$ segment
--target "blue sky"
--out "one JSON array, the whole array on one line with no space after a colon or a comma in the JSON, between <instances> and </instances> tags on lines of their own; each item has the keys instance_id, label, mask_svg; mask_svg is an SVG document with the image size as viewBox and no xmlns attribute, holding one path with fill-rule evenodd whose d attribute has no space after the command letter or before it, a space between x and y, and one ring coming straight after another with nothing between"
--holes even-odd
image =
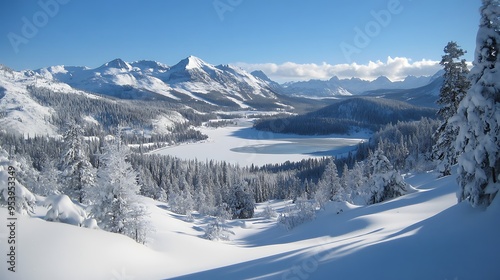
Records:
<instances>
[{"instance_id":1,"label":"blue sky","mask_svg":"<svg viewBox=\"0 0 500 280\"><path fill-rule=\"evenodd\" d=\"M122 1L32 0L7 0L0 3L0 63L15 69L33 69L55 65L78 65L96 67L115 58L131 61L145 59L159 61L171 66L189 55L195 55L212 64L235 64L247 70L261 69L272 78L280 81L330 77L335 74L368 78L381 74L397 79L407 74L417 75L428 74L437 69L435 62L440 60L445 44L452 39L469 52L465 58L472 61L479 16L480 0L313 0L309 1L287 0L182 0Z\"/></svg>"}]
</instances>

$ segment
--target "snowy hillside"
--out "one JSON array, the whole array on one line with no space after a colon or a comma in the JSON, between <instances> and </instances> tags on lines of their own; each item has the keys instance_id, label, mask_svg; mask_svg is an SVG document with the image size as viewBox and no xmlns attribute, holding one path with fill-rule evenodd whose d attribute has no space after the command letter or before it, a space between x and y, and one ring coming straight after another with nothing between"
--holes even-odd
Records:
<instances>
[{"instance_id":1,"label":"snowy hillside","mask_svg":"<svg viewBox=\"0 0 500 280\"><path fill-rule=\"evenodd\" d=\"M433 172L415 175L407 175L405 180L418 190L399 198L373 205L360 207L348 204L329 203L324 210L316 213L316 219L288 231L276 224L276 218L265 218L262 213L268 205L282 213L289 202L277 201L258 205L255 218L247 220L233 220L228 223L233 234L230 241L211 241L200 238L210 218L193 214L194 222L187 221L185 216L170 212L166 204L144 198L156 230L147 246L140 245L128 237L103 231L41 220L47 209L39 206L34 217L23 216L18 219L17 244L18 267L16 273L7 272L5 261L0 272L1 279L187 279L329 279L333 277L340 279L499 279L500 269L497 264L500 242L497 236L500 226L496 221L500 213L500 201L498 197L487 210L474 209L467 203L457 204L455 175L438 179ZM7 227L3 226L0 230L0 245L6 246ZM7 212L5 208L0 208L1 217L5 220Z\"/></svg>"},{"instance_id":2,"label":"snowy hillside","mask_svg":"<svg viewBox=\"0 0 500 280\"><path fill-rule=\"evenodd\" d=\"M56 127L49 123L49 119L54 111L50 108L42 106L32 99L25 87L36 84L42 87L48 86L50 82L41 78L27 76L9 69L0 65L0 125L2 130L31 136L38 135L52 135L56 134ZM53 83L49 86L59 87L64 88L64 84Z\"/></svg>"},{"instance_id":3,"label":"snowy hillside","mask_svg":"<svg viewBox=\"0 0 500 280\"><path fill-rule=\"evenodd\" d=\"M67 84L52 79L52 74L46 72L42 75L33 71L26 71L18 72L0 65L0 118L1 132L13 134L21 134L26 137L41 136L55 136L61 134L68 122L74 120L84 125L99 127L105 129L114 129L119 122L124 126L128 127L129 134L141 135L147 139L153 136L159 136L168 137L168 139L156 140L162 142L190 141L199 134L190 129L191 121L199 122L198 118L203 118L202 113L196 112L186 106L181 107L163 102L148 102L113 99L76 89ZM163 71L153 69L153 66L148 64L150 71ZM121 64L126 68L132 65L126 64ZM146 105L149 110L144 110ZM148 63L139 62L144 65ZM110 118L110 114L115 118Z\"/></svg>"},{"instance_id":4,"label":"snowy hillside","mask_svg":"<svg viewBox=\"0 0 500 280\"><path fill-rule=\"evenodd\" d=\"M209 64L194 56L189 56L172 67L153 61L140 61L128 63L120 59L116 59L94 69L83 67L53 66L35 71L48 78L52 78L70 85L75 88L117 97L129 99L156 99L161 96L173 101L186 100L197 100L212 104L245 108L258 106L262 103L271 103L276 109L281 107L277 101L276 96L268 82L248 73L241 69L228 65L220 65L216 66Z\"/></svg>"}]
</instances>

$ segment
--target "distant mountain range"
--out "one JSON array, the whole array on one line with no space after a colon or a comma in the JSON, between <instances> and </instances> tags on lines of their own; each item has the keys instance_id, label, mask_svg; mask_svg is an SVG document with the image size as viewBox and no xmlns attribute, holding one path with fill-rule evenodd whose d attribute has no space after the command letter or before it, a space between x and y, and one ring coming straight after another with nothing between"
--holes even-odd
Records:
<instances>
[{"instance_id":1,"label":"distant mountain range","mask_svg":"<svg viewBox=\"0 0 500 280\"><path fill-rule=\"evenodd\" d=\"M33 97L30 88L44 88L51 92L68 93L75 94L90 99L98 99L108 96L113 98L143 100L158 100L167 101L164 106L171 108L191 108L203 113L216 111L221 109L230 110L240 109L273 110L277 109L305 113L347 99L360 96L397 100L421 107L436 107L436 102L443 79L441 72L431 77L409 77L400 82L392 82L383 76L373 81L366 81L359 79L340 79L334 77L327 81L314 80L303 82L280 84L272 80L261 71L247 72L239 68L228 65L211 65L196 57L190 56L171 66L153 61L138 61L129 63L117 58L96 68L77 66L55 66L34 70L15 71L0 64L0 123L3 127L23 133L27 132L54 135L57 129L49 120L55 109L41 103ZM168 119L168 123L177 122L178 117L164 111L158 118ZM327 107L326 111L336 112L334 107ZM326 97L335 97L330 100L319 100ZM369 106L361 106L366 110ZM332 120L335 116L326 119Z\"/></svg>"},{"instance_id":2,"label":"distant mountain range","mask_svg":"<svg viewBox=\"0 0 500 280\"><path fill-rule=\"evenodd\" d=\"M432 107L437 109L438 105L436 102L440 93L440 89L443 83L443 78L441 71L432 76L429 83L423 86L415 88L405 89L380 89L364 92L364 96L369 96L404 101L411 104L423 107Z\"/></svg>"},{"instance_id":3,"label":"distant mountain range","mask_svg":"<svg viewBox=\"0 0 500 280\"><path fill-rule=\"evenodd\" d=\"M66 84L75 89L87 91L124 99L156 100L161 99L179 103L195 102L231 108L268 109L278 109L291 108L290 98L300 97L313 99L345 97L355 95L366 95L390 98L408 102L421 106L433 107L437 98L442 80L440 71L433 76L425 76L419 77L409 76L402 81L392 82L386 77L382 76L372 81L362 80L358 78L340 79L335 76L328 80L313 80L280 84L272 80L263 71L256 71L249 73L240 68L229 65L212 65L194 56L189 56L171 67L160 62L143 60L129 63L119 59L112 60L96 68L91 68L79 66L65 66L61 65L38 69L21 71L24 75L42 77L47 80L52 80Z\"/></svg>"},{"instance_id":4,"label":"distant mountain range","mask_svg":"<svg viewBox=\"0 0 500 280\"><path fill-rule=\"evenodd\" d=\"M194 56L189 56L175 65L170 67L164 64L153 61L140 61L129 63L117 58L94 69L83 67L54 66L35 70L35 72L48 79L55 79L61 82L66 83L75 88L125 99L156 99L160 98L179 101L192 99L215 105L246 108L250 107L258 102L272 103L275 107L280 107L276 94L268 82L239 68L228 65L220 65L216 66L209 64Z\"/></svg>"},{"instance_id":5,"label":"distant mountain range","mask_svg":"<svg viewBox=\"0 0 500 280\"><path fill-rule=\"evenodd\" d=\"M289 95L318 98L325 97L356 95L362 95L372 91L381 90L404 90L417 88L426 86L443 75L441 71L432 76L423 76L419 77L411 76L406 77L403 81L399 81L393 82L383 75L372 81L363 80L358 78L340 79L335 76L328 80L313 80L297 82L289 82L282 85L282 93Z\"/></svg>"}]
</instances>

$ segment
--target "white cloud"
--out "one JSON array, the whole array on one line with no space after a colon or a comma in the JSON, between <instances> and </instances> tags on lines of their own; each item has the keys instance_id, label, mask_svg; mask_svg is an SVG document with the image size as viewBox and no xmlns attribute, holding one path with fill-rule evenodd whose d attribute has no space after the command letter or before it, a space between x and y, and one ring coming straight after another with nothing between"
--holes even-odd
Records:
<instances>
[{"instance_id":1,"label":"white cloud","mask_svg":"<svg viewBox=\"0 0 500 280\"><path fill-rule=\"evenodd\" d=\"M314 79L319 79L324 80L336 76L342 79L355 77L367 80L373 80L380 76L385 76L394 81L403 80L407 75L420 76L425 76L432 75L442 68L439 64L439 61L423 60L413 62L411 59L403 57L388 57L386 62L378 61L361 64L354 63L348 64L339 64L333 65L325 63L319 64L301 64L290 62L286 62L282 64L268 63L259 64L239 63L233 64L248 71L261 70L273 80L278 82L295 81L300 81Z\"/></svg>"}]
</instances>

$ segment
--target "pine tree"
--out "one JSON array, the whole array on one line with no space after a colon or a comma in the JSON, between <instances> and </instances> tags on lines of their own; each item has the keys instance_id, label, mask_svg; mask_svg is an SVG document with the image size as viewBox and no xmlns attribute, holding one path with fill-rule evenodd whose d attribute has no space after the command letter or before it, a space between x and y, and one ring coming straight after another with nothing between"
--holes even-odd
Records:
<instances>
[{"instance_id":1,"label":"pine tree","mask_svg":"<svg viewBox=\"0 0 500 280\"><path fill-rule=\"evenodd\" d=\"M51 195L60 194L60 171L54 166L54 162L48 161L43 168L38 179L38 183L34 189L34 192L40 195L47 196Z\"/></svg>"},{"instance_id":2,"label":"pine tree","mask_svg":"<svg viewBox=\"0 0 500 280\"><path fill-rule=\"evenodd\" d=\"M230 192L228 205L231 212L233 216L232 218L245 219L252 218L254 214L255 202L252 194L248 192L246 182L240 181L234 184Z\"/></svg>"},{"instance_id":3,"label":"pine tree","mask_svg":"<svg viewBox=\"0 0 500 280\"><path fill-rule=\"evenodd\" d=\"M61 159L60 168L62 171L62 176L63 192L71 198L77 200L81 203L87 200L85 197L88 190L94 187L95 183L95 170L92 166L86 153L86 144L83 138L83 130L78 124L71 124L69 128L63 136L65 147L64 153Z\"/></svg>"},{"instance_id":4,"label":"pine tree","mask_svg":"<svg viewBox=\"0 0 500 280\"><path fill-rule=\"evenodd\" d=\"M370 159L372 174L369 181L371 192L371 196L370 203L372 204L380 202L403 195L409 191L409 187L398 172L393 167L381 149L377 149L373 154Z\"/></svg>"},{"instance_id":5,"label":"pine tree","mask_svg":"<svg viewBox=\"0 0 500 280\"><path fill-rule=\"evenodd\" d=\"M326 165L322 176L318 182L318 188L316 194L315 193L316 198L321 200L320 196L321 194L326 195L324 201L332 200L339 201L345 201L345 192L341 184L340 179L338 176L338 172L337 167L332 158L329 158ZM321 201L317 201L322 205Z\"/></svg>"},{"instance_id":6,"label":"pine tree","mask_svg":"<svg viewBox=\"0 0 500 280\"><path fill-rule=\"evenodd\" d=\"M467 80L468 70L465 59L460 59L466 52L459 47L454 41L448 43L444 49L445 55L443 55L440 63L444 68L444 82L440 90L440 95L437 102L441 107L437 114L444 120L434 135L436 142L433 148L433 157L438 160L438 168L443 177L451 174L451 166L457 162L457 154L454 148L454 143L458 133L458 128L449 123L449 119L457 113L458 105L465 95L470 86L470 82Z\"/></svg>"},{"instance_id":7,"label":"pine tree","mask_svg":"<svg viewBox=\"0 0 500 280\"><path fill-rule=\"evenodd\" d=\"M145 236L147 221L147 214L144 207L139 201L138 195L140 188L137 182L137 178L138 174L133 169L128 159L130 152L127 146L122 143L118 135L114 140L105 144L104 152L100 160L101 165L98 170L98 183L90 197L93 204L91 210L91 214L100 224L101 228L113 232L123 234L135 239L139 242L145 243Z\"/></svg>"},{"instance_id":8,"label":"pine tree","mask_svg":"<svg viewBox=\"0 0 500 280\"><path fill-rule=\"evenodd\" d=\"M234 232L231 231L226 223L226 221L223 217L219 216L217 216L208 224L205 230L205 234L201 237L203 238L216 241L217 240L226 240L226 241L230 239L230 234L234 235Z\"/></svg>"},{"instance_id":9,"label":"pine tree","mask_svg":"<svg viewBox=\"0 0 500 280\"><path fill-rule=\"evenodd\" d=\"M475 60L469 76L472 84L465 97L459 105L457 116L453 118L453 122L460 128L455 145L456 150L462 152L458 159L458 179L460 187L458 194L458 201L468 200L472 206L488 206L491 202L500 188L499 178L500 162L500 68L498 53L500 49L500 0L483 0L480 11L481 18L476 40Z\"/></svg>"},{"instance_id":10,"label":"pine tree","mask_svg":"<svg viewBox=\"0 0 500 280\"><path fill-rule=\"evenodd\" d=\"M22 214L33 213L36 206L36 198L21 182L17 181L17 173L21 168L19 163L11 158L7 152L0 147L0 205L5 206L14 206L15 209L9 208L9 211L12 210ZM14 201L10 198L15 197ZM13 189L15 193L12 193ZM14 205L11 203L14 202Z\"/></svg>"},{"instance_id":11,"label":"pine tree","mask_svg":"<svg viewBox=\"0 0 500 280\"><path fill-rule=\"evenodd\" d=\"M352 168L349 173L349 177L347 185L348 185L347 189L351 189L351 201L354 203L366 203L366 200L361 198L366 195L364 195L365 189L364 187L367 183L369 176L368 172L365 172L367 163L363 161L364 162L356 162ZM359 201L355 201L355 199L358 200Z\"/></svg>"}]
</instances>

